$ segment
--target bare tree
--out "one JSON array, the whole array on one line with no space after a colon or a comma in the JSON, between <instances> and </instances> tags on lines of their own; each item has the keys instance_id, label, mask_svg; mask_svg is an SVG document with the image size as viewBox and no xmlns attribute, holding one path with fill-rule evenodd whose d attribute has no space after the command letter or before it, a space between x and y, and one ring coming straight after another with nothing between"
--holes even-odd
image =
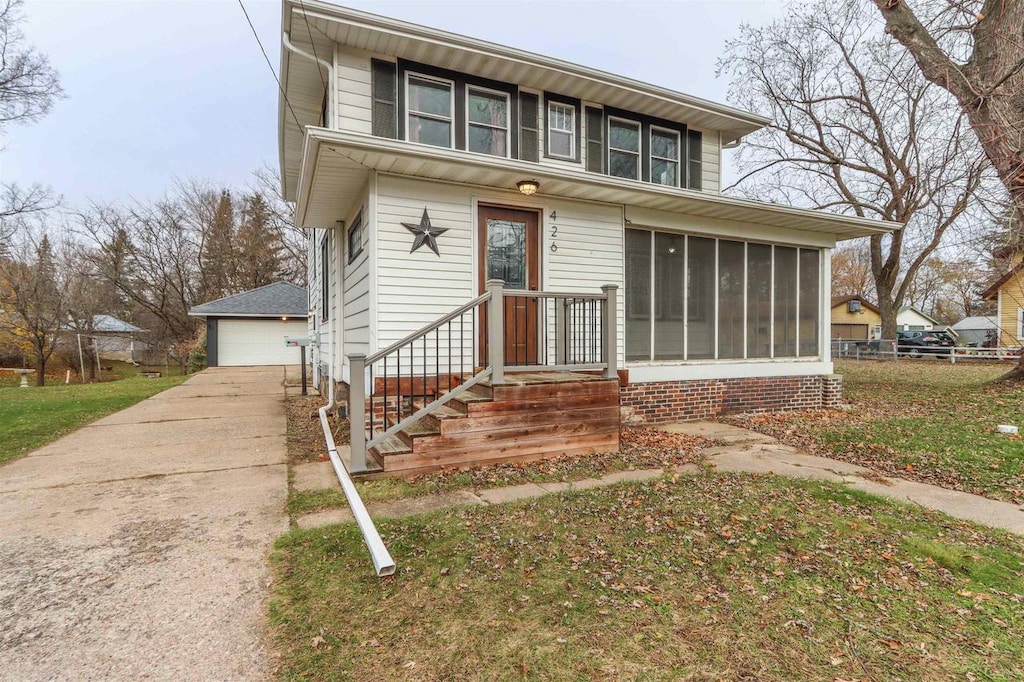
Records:
<instances>
[{"instance_id":1,"label":"bare tree","mask_svg":"<svg viewBox=\"0 0 1024 682\"><path fill-rule=\"evenodd\" d=\"M45 374L47 363L56 349L67 320L68 302L64 270L58 266L58 249L64 249L65 243L54 245L44 229L37 237L27 236L14 248L11 256L0 259L0 291L4 292L0 322L6 332L26 342L35 357L37 386L45 386Z\"/></svg>"},{"instance_id":2,"label":"bare tree","mask_svg":"<svg viewBox=\"0 0 1024 682\"><path fill-rule=\"evenodd\" d=\"M857 296L862 298L875 299L870 250L866 242L857 241L852 243L838 246L833 251L831 260L832 282L832 291L834 296Z\"/></svg>"},{"instance_id":3,"label":"bare tree","mask_svg":"<svg viewBox=\"0 0 1024 682\"><path fill-rule=\"evenodd\" d=\"M719 70L731 75L730 99L739 105L769 115L775 123L749 137L737 156L742 175L736 186L745 195L865 217L877 217L906 225L889 236L871 236L869 246L874 286L882 316L883 336L895 337L897 314L920 267L941 244L946 233L970 231L989 165L966 121L951 104L949 95L925 80L903 50L883 33L866 0L844 0L840 2L790 7L785 17L763 28L743 27L740 38L729 43Z\"/></svg>"},{"instance_id":4,"label":"bare tree","mask_svg":"<svg viewBox=\"0 0 1024 682\"><path fill-rule=\"evenodd\" d=\"M925 0L912 5L904 0L873 0L885 22L887 33L900 42L912 56L925 78L952 94L966 116L1009 195L1015 219L1014 242L1017 248L1024 248L1024 142L1024 3L1020 0ZM1024 353L1017 365L1004 379L1024 380Z\"/></svg>"},{"instance_id":5,"label":"bare tree","mask_svg":"<svg viewBox=\"0 0 1024 682\"><path fill-rule=\"evenodd\" d=\"M19 27L24 18L21 12L22 0L0 0L0 136L12 124L23 124L35 122L49 112L54 102L63 95L57 71L51 67L47 58L25 43L25 37ZM53 206L57 201L50 190L36 184L24 190L13 184L2 184L0 188L0 243L9 242L18 226L17 216L42 211Z\"/></svg>"}]
</instances>

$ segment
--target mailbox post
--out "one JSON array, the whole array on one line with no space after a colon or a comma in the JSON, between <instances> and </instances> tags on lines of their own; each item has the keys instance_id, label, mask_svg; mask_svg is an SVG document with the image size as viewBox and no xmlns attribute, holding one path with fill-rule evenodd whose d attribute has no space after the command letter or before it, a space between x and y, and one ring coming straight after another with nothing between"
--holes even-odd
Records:
<instances>
[{"instance_id":1,"label":"mailbox post","mask_svg":"<svg viewBox=\"0 0 1024 682\"><path fill-rule=\"evenodd\" d=\"M306 348L309 344L309 336L304 336L300 337L296 336L285 336L285 345L288 347L300 347L301 369L301 395L307 396L307 378L306 355Z\"/></svg>"}]
</instances>

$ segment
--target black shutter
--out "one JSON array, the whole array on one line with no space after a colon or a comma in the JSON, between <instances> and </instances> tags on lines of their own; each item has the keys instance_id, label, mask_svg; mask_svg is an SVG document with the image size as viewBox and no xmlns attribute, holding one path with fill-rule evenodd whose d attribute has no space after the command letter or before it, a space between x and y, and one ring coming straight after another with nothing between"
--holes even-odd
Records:
<instances>
[{"instance_id":1,"label":"black shutter","mask_svg":"<svg viewBox=\"0 0 1024 682\"><path fill-rule=\"evenodd\" d=\"M586 169L591 172L600 173L605 173L605 164L606 148L604 142L604 119L602 110L594 107L586 107Z\"/></svg>"},{"instance_id":2,"label":"black shutter","mask_svg":"<svg viewBox=\"0 0 1024 682\"><path fill-rule=\"evenodd\" d=\"M537 94L519 92L519 159L534 162L539 162L539 118L538 114L539 98Z\"/></svg>"},{"instance_id":3,"label":"black shutter","mask_svg":"<svg viewBox=\"0 0 1024 682\"><path fill-rule=\"evenodd\" d=\"M687 185L689 188L698 190L702 189L702 132L689 129L687 133L688 141L688 150Z\"/></svg>"},{"instance_id":4,"label":"black shutter","mask_svg":"<svg viewBox=\"0 0 1024 682\"><path fill-rule=\"evenodd\" d=\"M374 59L371 66L372 76L372 131L375 136L390 138L397 138L397 63Z\"/></svg>"}]
</instances>

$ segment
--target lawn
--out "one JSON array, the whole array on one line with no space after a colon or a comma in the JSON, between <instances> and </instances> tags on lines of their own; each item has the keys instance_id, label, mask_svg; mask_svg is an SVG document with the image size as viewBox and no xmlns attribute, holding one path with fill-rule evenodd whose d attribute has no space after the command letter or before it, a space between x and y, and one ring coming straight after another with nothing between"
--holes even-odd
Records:
<instances>
[{"instance_id":1,"label":"lawn","mask_svg":"<svg viewBox=\"0 0 1024 682\"><path fill-rule=\"evenodd\" d=\"M792 445L803 446L832 457L868 466L886 474L908 478L1024 504L1024 442L1018 437L996 433L997 424L1013 424L1024 428L1024 385L1011 386L991 383L1008 369L1008 365L980 365L963 362L954 365L928 358L895 362L851 361L837 363L836 371L844 375L844 390L853 410L749 416L732 421L775 436Z\"/></svg>"},{"instance_id":2,"label":"lawn","mask_svg":"<svg viewBox=\"0 0 1024 682\"><path fill-rule=\"evenodd\" d=\"M375 578L357 528L350 524L290 533L278 541L273 557L276 579L270 614L281 679L495 680L518 679L777 680L1022 679L1024 668L1024 540L827 484L771 478L704 473L651 483L556 495L510 505L477 507L378 523L400 569L395 577Z\"/></svg>"},{"instance_id":3,"label":"lawn","mask_svg":"<svg viewBox=\"0 0 1024 682\"><path fill-rule=\"evenodd\" d=\"M27 388L8 387L0 388L0 463L13 459L101 417L125 408L166 389L181 383L188 377L171 376L152 379L137 377L93 384L61 384Z\"/></svg>"}]
</instances>

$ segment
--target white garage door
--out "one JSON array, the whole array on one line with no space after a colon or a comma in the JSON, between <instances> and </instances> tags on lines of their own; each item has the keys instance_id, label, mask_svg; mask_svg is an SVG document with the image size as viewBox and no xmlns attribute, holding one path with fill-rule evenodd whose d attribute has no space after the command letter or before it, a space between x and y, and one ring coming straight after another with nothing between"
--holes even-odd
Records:
<instances>
[{"instance_id":1,"label":"white garage door","mask_svg":"<svg viewBox=\"0 0 1024 682\"><path fill-rule=\"evenodd\" d=\"M307 336L307 324L305 320L239 319L230 319L220 318L217 324L217 364L221 366L239 366L293 364L300 364L300 347L285 347L284 336Z\"/></svg>"}]
</instances>

